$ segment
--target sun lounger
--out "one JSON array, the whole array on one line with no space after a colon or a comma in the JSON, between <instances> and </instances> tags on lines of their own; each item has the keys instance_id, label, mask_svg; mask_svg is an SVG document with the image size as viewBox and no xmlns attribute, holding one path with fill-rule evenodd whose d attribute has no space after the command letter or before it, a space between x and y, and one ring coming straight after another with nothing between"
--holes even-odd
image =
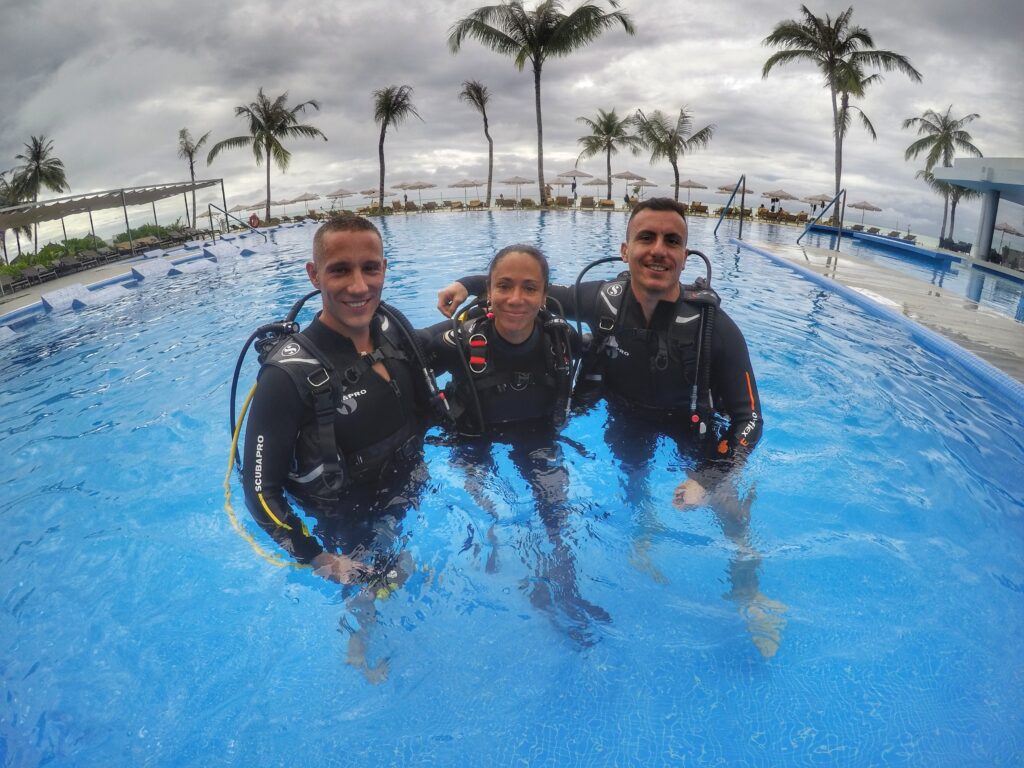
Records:
<instances>
[{"instance_id":1,"label":"sun lounger","mask_svg":"<svg viewBox=\"0 0 1024 768\"><path fill-rule=\"evenodd\" d=\"M555 205L558 207L569 207L568 196L556 196L555 201Z\"/></svg>"},{"instance_id":2,"label":"sun lounger","mask_svg":"<svg viewBox=\"0 0 1024 768\"><path fill-rule=\"evenodd\" d=\"M890 231L887 236L891 238L895 238L898 239L901 237L901 233L898 231Z\"/></svg>"},{"instance_id":3,"label":"sun lounger","mask_svg":"<svg viewBox=\"0 0 1024 768\"><path fill-rule=\"evenodd\" d=\"M429 201L423 205L424 211L436 211L438 207L437 203L433 201Z\"/></svg>"},{"instance_id":4,"label":"sun lounger","mask_svg":"<svg viewBox=\"0 0 1024 768\"><path fill-rule=\"evenodd\" d=\"M42 266L33 266L25 267L22 271L22 277L28 280L30 284L34 281L39 285L46 280L55 278L57 275L56 271L48 265Z\"/></svg>"},{"instance_id":5,"label":"sun lounger","mask_svg":"<svg viewBox=\"0 0 1024 768\"><path fill-rule=\"evenodd\" d=\"M859 224L855 224L850 227L851 231L862 232L864 231L864 229L863 225Z\"/></svg>"},{"instance_id":6,"label":"sun lounger","mask_svg":"<svg viewBox=\"0 0 1024 768\"><path fill-rule=\"evenodd\" d=\"M470 210L478 210L483 208L482 201L478 200L469 201L468 206Z\"/></svg>"},{"instance_id":7,"label":"sun lounger","mask_svg":"<svg viewBox=\"0 0 1024 768\"><path fill-rule=\"evenodd\" d=\"M876 235L880 234L880 232L879 228L875 227L870 227L872 228L868 228L865 232L867 234Z\"/></svg>"},{"instance_id":8,"label":"sun lounger","mask_svg":"<svg viewBox=\"0 0 1024 768\"><path fill-rule=\"evenodd\" d=\"M462 202L456 200L451 202L450 206L452 210L463 210L464 206Z\"/></svg>"},{"instance_id":9,"label":"sun lounger","mask_svg":"<svg viewBox=\"0 0 1024 768\"><path fill-rule=\"evenodd\" d=\"M29 283L28 279L20 276L15 277L7 274L0 274L0 295L13 292L21 288L28 287Z\"/></svg>"},{"instance_id":10,"label":"sun lounger","mask_svg":"<svg viewBox=\"0 0 1024 768\"><path fill-rule=\"evenodd\" d=\"M525 209L526 208L535 208L536 204L532 198L522 198L520 201L520 206Z\"/></svg>"},{"instance_id":11,"label":"sun lounger","mask_svg":"<svg viewBox=\"0 0 1024 768\"><path fill-rule=\"evenodd\" d=\"M406 212L415 212L420 210L416 203L412 201L407 201L404 206Z\"/></svg>"},{"instance_id":12,"label":"sun lounger","mask_svg":"<svg viewBox=\"0 0 1024 768\"><path fill-rule=\"evenodd\" d=\"M910 243L914 243L916 240L916 236L911 234L907 234L901 238L903 240Z\"/></svg>"},{"instance_id":13,"label":"sun lounger","mask_svg":"<svg viewBox=\"0 0 1024 768\"><path fill-rule=\"evenodd\" d=\"M607 199L603 199L598 202L598 208L604 210L614 210L615 204L613 200Z\"/></svg>"},{"instance_id":14,"label":"sun lounger","mask_svg":"<svg viewBox=\"0 0 1024 768\"><path fill-rule=\"evenodd\" d=\"M590 196L584 196L580 198L580 209L595 210L595 201L594 197Z\"/></svg>"}]
</instances>

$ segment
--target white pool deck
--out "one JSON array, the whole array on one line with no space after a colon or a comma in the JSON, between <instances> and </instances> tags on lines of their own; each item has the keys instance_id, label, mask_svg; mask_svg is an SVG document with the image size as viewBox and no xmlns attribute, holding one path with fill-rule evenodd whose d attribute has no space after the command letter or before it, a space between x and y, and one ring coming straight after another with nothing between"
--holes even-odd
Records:
<instances>
[{"instance_id":1,"label":"white pool deck","mask_svg":"<svg viewBox=\"0 0 1024 768\"><path fill-rule=\"evenodd\" d=\"M1024 325L952 292L884 266L862 260L846 253L805 246L776 246L751 243L759 248L846 286L949 339L1024 384ZM93 268L27 288L0 298L0 316L39 302L42 295L67 287L97 283L130 273L133 263L124 261ZM996 270L1024 277L1004 268Z\"/></svg>"}]
</instances>

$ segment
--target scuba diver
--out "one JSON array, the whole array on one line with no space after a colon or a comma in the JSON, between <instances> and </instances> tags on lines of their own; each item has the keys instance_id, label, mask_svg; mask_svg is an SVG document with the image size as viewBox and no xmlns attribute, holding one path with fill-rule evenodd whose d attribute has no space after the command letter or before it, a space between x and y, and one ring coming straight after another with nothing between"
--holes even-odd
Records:
<instances>
[{"instance_id":1,"label":"scuba diver","mask_svg":"<svg viewBox=\"0 0 1024 768\"><path fill-rule=\"evenodd\" d=\"M432 407L443 411L443 401L409 321L380 299L386 270L382 238L375 225L363 217L344 215L327 220L313 236L313 260L305 265L309 279L321 296L323 309L301 333L294 321L307 295L283 322L260 327L249 339L236 366L232 392L233 459L243 415L235 424L234 405L238 374L247 348L255 339L262 367L250 396L241 469L246 504L255 522L300 564L309 564L318 576L353 587L372 597L388 594L409 576L402 570L400 522L426 480L422 460L422 441ZM312 534L291 505L290 498L317 521ZM349 649L350 664L365 646L365 638L353 636ZM368 612L363 604L363 630Z\"/></svg>"},{"instance_id":2,"label":"scuba diver","mask_svg":"<svg viewBox=\"0 0 1024 768\"><path fill-rule=\"evenodd\" d=\"M434 369L450 371L453 378L444 392L460 436L452 442L453 461L464 470L467 489L476 502L495 519L486 535L492 546L487 568L493 572L497 567L496 527L499 517L485 490L499 474L493 453L495 441L509 443L511 460L530 487L552 551L539 557L537 576L527 581L531 603L553 616L561 612L571 621L570 636L587 645L590 620L609 621L608 614L579 595L573 551L563 536L571 509L567 499L569 479L556 435L568 408L574 360L579 354L578 335L565 321L555 302L555 312L548 309L549 264L541 252L531 245L517 244L500 249L489 265L484 296L454 316L454 320L420 331Z\"/></svg>"}]
</instances>

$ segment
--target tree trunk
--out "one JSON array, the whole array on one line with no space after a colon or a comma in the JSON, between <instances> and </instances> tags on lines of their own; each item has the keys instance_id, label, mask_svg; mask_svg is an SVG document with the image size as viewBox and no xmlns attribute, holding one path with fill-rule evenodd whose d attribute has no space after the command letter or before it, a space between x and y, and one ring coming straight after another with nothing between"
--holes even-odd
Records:
<instances>
[{"instance_id":1,"label":"tree trunk","mask_svg":"<svg viewBox=\"0 0 1024 768\"><path fill-rule=\"evenodd\" d=\"M6 246L6 230L3 230L2 235L2 241L4 261L6 265L9 265L9 261Z\"/></svg>"},{"instance_id":2,"label":"tree trunk","mask_svg":"<svg viewBox=\"0 0 1024 768\"><path fill-rule=\"evenodd\" d=\"M267 169L266 174L266 218L265 225L269 226L271 215L271 192L270 179L271 151L270 142L268 138L265 149ZM211 229L213 223L211 218Z\"/></svg>"},{"instance_id":3,"label":"tree trunk","mask_svg":"<svg viewBox=\"0 0 1024 768\"><path fill-rule=\"evenodd\" d=\"M953 242L954 236L955 213L959 198L958 196L951 198L949 228L948 239Z\"/></svg>"},{"instance_id":4,"label":"tree trunk","mask_svg":"<svg viewBox=\"0 0 1024 768\"><path fill-rule=\"evenodd\" d=\"M196 198L195 189L193 185L192 194L192 225L194 228L196 220ZM195 179L194 166L194 162L190 157L190 174L192 183L194 186Z\"/></svg>"},{"instance_id":5,"label":"tree trunk","mask_svg":"<svg viewBox=\"0 0 1024 768\"><path fill-rule=\"evenodd\" d=\"M677 203L679 199L679 173L677 160L673 157L670 161L674 172L674 198Z\"/></svg>"},{"instance_id":6,"label":"tree trunk","mask_svg":"<svg viewBox=\"0 0 1024 768\"><path fill-rule=\"evenodd\" d=\"M940 242L945 238L945 234L949 204L949 196L947 191L944 197L943 217L940 232Z\"/></svg>"},{"instance_id":7,"label":"tree trunk","mask_svg":"<svg viewBox=\"0 0 1024 768\"><path fill-rule=\"evenodd\" d=\"M379 142L379 205L380 213L383 214L383 203L385 176L385 163L384 146L387 124L386 119L382 124Z\"/></svg>"},{"instance_id":8,"label":"tree trunk","mask_svg":"<svg viewBox=\"0 0 1024 768\"><path fill-rule=\"evenodd\" d=\"M607 195L606 199L611 200L612 198L611 164L610 160L611 156L611 149L609 146L606 156L607 188Z\"/></svg>"},{"instance_id":9,"label":"tree trunk","mask_svg":"<svg viewBox=\"0 0 1024 768\"><path fill-rule=\"evenodd\" d=\"M540 62L534 59L533 66L534 70L535 92L535 103L538 143L538 173L539 195L540 203L543 208L546 204L544 192L545 184L543 164L543 136L542 121L541 98L541 70L542 66Z\"/></svg>"},{"instance_id":10,"label":"tree trunk","mask_svg":"<svg viewBox=\"0 0 1024 768\"><path fill-rule=\"evenodd\" d=\"M20 235L17 228L15 228L16 244L19 258L22 254L20 243Z\"/></svg>"},{"instance_id":11,"label":"tree trunk","mask_svg":"<svg viewBox=\"0 0 1024 768\"><path fill-rule=\"evenodd\" d=\"M492 193L493 159L493 141L489 134L489 128L486 113L482 108L484 127L484 132L487 139L489 148L488 155L488 173L487 188L486 205L489 209L491 203Z\"/></svg>"},{"instance_id":12,"label":"tree trunk","mask_svg":"<svg viewBox=\"0 0 1024 768\"><path fill-rule=\"evenodd\" d=\"M836 92L834 86L830 88L831 94L833 114L833 123L835 146L835 187L834 194L838 196L841 186L842 162L842 136L839 118L839 112L836 100Z\"/></svg>"}]
</instances>

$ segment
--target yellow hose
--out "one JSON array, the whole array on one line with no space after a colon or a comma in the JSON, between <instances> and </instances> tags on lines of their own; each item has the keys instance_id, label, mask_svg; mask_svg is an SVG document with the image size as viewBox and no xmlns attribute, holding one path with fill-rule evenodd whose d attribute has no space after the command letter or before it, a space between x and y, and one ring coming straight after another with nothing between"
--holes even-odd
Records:
<instances>
[{"instance_id":1,"label":"yellow hose","mask_svg":"<svg viewBox=\"0 0 1024 768\"><path fill-rule=\"evenodd\" d=\"M231 479L238 442L245 416L255 392L256 385L254 384L245 401L235 427L230 449L228 467L224 480L225 498L225 510L233 528L252 548L258 555L271 564L277 567L285 567L306 568L310 566L287 559L266 551L240 523L231 503Z\"/></svg>"}]
</instances>

